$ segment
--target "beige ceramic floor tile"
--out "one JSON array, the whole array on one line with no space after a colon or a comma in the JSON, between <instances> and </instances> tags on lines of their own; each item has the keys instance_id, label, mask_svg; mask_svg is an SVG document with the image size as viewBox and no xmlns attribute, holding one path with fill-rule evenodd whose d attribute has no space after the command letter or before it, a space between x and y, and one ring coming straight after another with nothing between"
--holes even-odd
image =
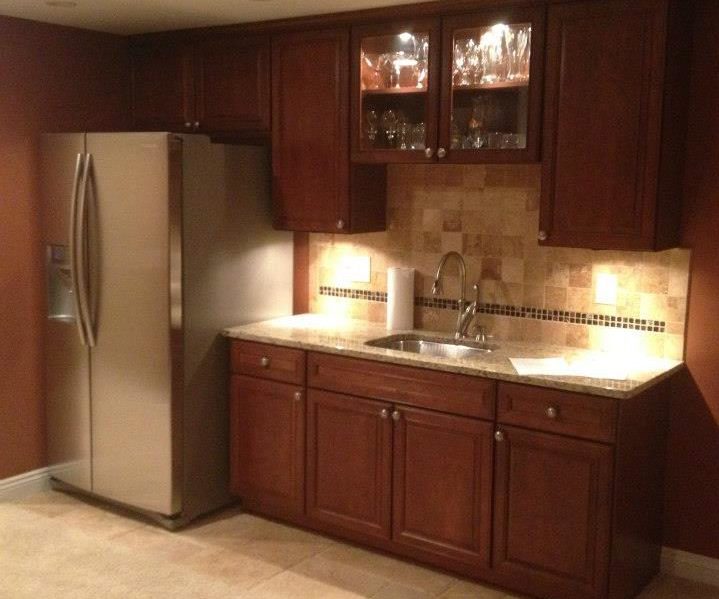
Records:
<instances>
[{"instance_id":1,"label":"beige ceramic floor tile","mask_svg":"<svg viewBox=\"0 0 719 599\"><path fill-rule=\"evenodd\" d=\"M372 595L372 599L432 599L437 596L415 588L392 583L389 583L380 589L376 594Z\"/></svg>"},{"instance_id":2,"label":"beige ceramic floor tile","mask_svg":"<svg viewBox=\"0 0 719 599\"><path fill-rule=\"evenodd\" d=\"M243 599L351 599L366 598L366 595L338 586L323 580L319 580L291 571L286 571L253 588L243 596Z\"/></svg>"},{"instance_id":3,"label":"beige ceramic floor tile","mask_svg":"<svg viewBox=\"0 0 719 599\"><path fill-rule=\"evenodd\" d=\"M719 599L719 587L715 587L687 580L662 576L659 576L647 586L637 599Z\"/></svg>"},{"instance_id":4,"label":"beige ceramic floor tile","mask_svg":"<svg viewBox=\"0 0 719 599\"><path fill-rule=\"evenodd\" d=\"M34 494L26 498L13 502L15 505L35 514L51 517L59 516L85 505L84 503L69 494L52 491L47 491Z\"/></svg>"},{"instance_id":5,"label":"beige ceramic floor tile","mask_svg":"<svg viewBox=\"0 0 719 599\"><path fill-rule=\"evenodd\" d=\"M455 580L450 576L438 572L380 554L357 548L349 545L338 544L326 550L321 555L334 563L351 565L393 583L425 592L432 595L438 595L448 589Z\"/></svg>"},{"instance_id":6,"label":"beige ceramic floor tile","mask_svg":"<svg viewBox=\"0 0 719 599\"><path fill-rule=\"evenodd\" d=\"M84 533L96 539L107 539L145 526L142 521L120 515L106 509L87 504L81 504L80 506L54 518L55 522Z\"/></svg>"},{"instance_id":7,"label":"beige ceramic floor tile","mask_svg":"<svg viewBox=\"0 0 719 599\"><path fill-rule=\"evenodd\" d=\"M319 552L333 544L330 540L303 530L283 525L232 509L228 517L216 516L205 521L201 521L185 531L175 533L181 538L195 542L207 547L239 551L262 559L285 569Z\"/></svg>"},{"instance_id":8,"label":"beige ceramic floor tile","mask_svg":"<svg viewBox=\"0 0 719 599\"><path fill-rule=\"evenodd\" d=\"M441 599L504 599L506 592L496 589L464 581L457 581L446 591L440 595Z\"/></svg>"},{"instance_id":9,"label":"beige ceramic floor tile","mask_svg":"<svg viewBox=\"0 0 719 599\"><path fill-rule=\"evenodd\" d=\"M223 582L243 591L248 589L282 572L284 568L241 550L235 550L208 548L200 548L196 553L178 561L178 565L198 575Z\"/></svg>"}]
</instances>

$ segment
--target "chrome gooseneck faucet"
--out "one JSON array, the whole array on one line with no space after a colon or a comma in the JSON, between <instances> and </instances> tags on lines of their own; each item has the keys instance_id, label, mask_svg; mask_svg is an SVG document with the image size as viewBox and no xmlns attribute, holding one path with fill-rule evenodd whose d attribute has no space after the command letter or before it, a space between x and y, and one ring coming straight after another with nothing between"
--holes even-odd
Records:
<instances>
[{"instance_id":1,"label":"chrome gooseneck faucet","mask_svg":"<svg viewBox=\"0 0 719 599\"><path fill-rule=\"evenodd\" d=\"M465 301L466 278L466 265L462 255L455 251L450 251L443 255L439 263L432 288L432 295L442 295L442 282L441 282L443 271L447 263L450 259L454 259L459 263L460 279L460 296L458 300L459 313L457 321L457 325L455 335L455 339L460 339L463 335L462 331L466 300Z\"/></svg>"}]
</instances>

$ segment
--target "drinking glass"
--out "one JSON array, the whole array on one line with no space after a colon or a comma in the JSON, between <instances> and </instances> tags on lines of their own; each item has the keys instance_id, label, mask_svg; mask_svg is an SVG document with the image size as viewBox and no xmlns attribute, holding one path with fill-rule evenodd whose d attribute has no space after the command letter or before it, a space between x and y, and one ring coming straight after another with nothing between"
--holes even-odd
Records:
<instances>
[{"instance_id":1,"label":"drinking glass","mask_svg":"<svg viewBox=\"0 0 719 599\"><path fill-rule=\"evenodd\" d=\"M394 110L388 109L382 113L380 124L385 131L386 138L389 146L394 148L398 121L398 117Z\"/></svg>"},{"instance_id":2,"label":"drinking glass","mask_svg":"<svg viewBox=\"0 0 719 599\"><path fill-rule=\"evenodd\" d=\"M367 138L372 146L374 145L378 131L378 121L379 119L377 113L374 109L371 108L366 111L365 115L364 126L364 130Z\"/></svg>"},{"instance_id":3,"label":"drinking glass","mask_svg":"<svg viewBox=\"0 0 719 599\"><path fill-rule=\"evenodd\" d=\"M417 62L415 67L416 73L416 88L426 88L428 83L429 42L429 37L427 34L419 35L417 42L416 58Z\"/></svg>"},{"instance_id":4,"label":"drinking glass","mask_svg":"<svg viewBox=\"0 0 719 599\"><path fill-rule=\"evenodd\" d=\"M423 121L412 126L411 135L411 149L416 150L424 150L426 141L425 134L426 136L425 124Z\"/></svg>"}]
</instances>

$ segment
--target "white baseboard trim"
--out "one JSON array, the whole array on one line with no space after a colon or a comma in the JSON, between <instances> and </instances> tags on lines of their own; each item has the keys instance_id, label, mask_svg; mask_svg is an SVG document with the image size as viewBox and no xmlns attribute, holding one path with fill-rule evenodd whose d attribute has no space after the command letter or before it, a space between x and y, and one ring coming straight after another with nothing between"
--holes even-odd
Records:
<instances>
[{"instance_id":1,"label":"white baseboard trim","mask_svg":"<svg viewBox=\"0 0 719 599\"><path fill-rule=\"evenodd\" d=\"M0 502L16 500L44 490L48 489L50 485L50 473L48 468L42 468L4 479L0 479Z\"/></svg>"},{"instance_id":2,"label":"white baseboard trim","mask_svg":"<svg viewBox=\"0 0 719 599\"><path fill-rule=\"evenodd\" d=\"M719 560L705 556L691 553L667 547L663 547L661 557L661 569L663 573L674 576L712 585L719 587Z\"/></svg>"}]
</instances>

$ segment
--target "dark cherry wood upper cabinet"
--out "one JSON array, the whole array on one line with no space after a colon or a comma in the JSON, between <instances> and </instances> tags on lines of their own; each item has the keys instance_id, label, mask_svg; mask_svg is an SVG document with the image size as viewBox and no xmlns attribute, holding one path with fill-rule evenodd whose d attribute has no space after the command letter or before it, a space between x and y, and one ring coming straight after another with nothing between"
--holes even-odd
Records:
<instances>
[{"instance_id":1,"label":"dark cherry wood upper cabinet","mask_svg":"<svg viewBox=\"0 0 719 599\"><path fill-rule=\"evenodd\" d=\"M413 21L359 26L352 28L351 55L352 160L360 162L426 162L435 160L433 149L437 147L440 81L440 54L441 34L439 18ZM396 67L389 62L392 55L398 57Z\"/></svg>"},{"instance_id":2,"label":"dark cherry wood upper cabinet","mask_svg":"<svg viewBox=\"0 0 719 599\"><path fill-rule=\"evenodd\" d=\"M247 37L209 37L195 46L196 112L200 130L212 132L269 132L270 124L270 45L269 36Z\"/></svg>"},{"instance_id":3,"label":"dark cherry wood upper cabinet","mask_svg":"<svg viewBox=\"0 0 719 599\"><path fill-rule=\"evenodd\" d=\"M511 6L443 19L441 109L437 155L440 161L459 163L526 163L539 161L545 36L545 6L528 7Z\"/></svg>"},{"instance_id":4,"label":"dark cherry wood upper cabinet","mask_svg":"<svg viewBox=\"0 0 719 599\"><path fill-rule=\"evenodd\" d=\"M194 85L192 65L192 53L189 47L179 43L158 43L140 44L132 48L132 103L134 127L139 130L166 130L178 132L190 132L195 121L194 102Z\"/></svg>"},{"instance_id":5,"label":"dark cherry wood upper cabinet","mask_svg":"<svg viewBox=\"0 0 719 599\"><path fill-rule=\"evenodd\" d=\"M304 514L305 468L305 388L274 381L233 374L231 379L230 412L230 484L232 492L242 498L245 507L282 517L295 517Z\"/></svg>"},{"instance_id":6,"label":"dark cherry wood upper cabinet","mask_svg":"<svg viewBox=\"0 0 719 599\"><path fill-rule=\"evenodd\" d=\"M678 244L689 47L687 3L673 0L594 0L549 6L543 149L543 172L539 240L547 245L626 250L659 250Z\"/></svg>"},{"instance_id":7,"label":"dark cherry wood upper cabinet","mask_svg":"<svg viewBox=\"0 0 719 599\"><path fill-rule=\"evenodd\" d=\"M392 431L391 405L365 399L310 389L308 395L307 434L307 514L310 519L374 538L390 539L391 529Z\"/></svg>"},{"instance_id":8,"label":"dark cherry wood upper cabinet","mask_svg":"<svg viewBox=\"0 0 719 599\"><path fill-rule=\"evenodd\" d=\"M349 31L345 29L283 34L272 39L272 154L274 214L275 228L298 231L344 233L384 230L386 221L386 182L385 167L361 165L349 167Z\"/></svg>"},{"instance_id":9,"label":"dark cherry wood upper cabinet","mask_svg":"<svg viewBox=\"0 0 719 599\"><path fill-rule=\"evenodd\" d=\"M394 435L393 540L397 543L438 554L478 568L489 568L490 558L491 528L493 427L490 422L429 411L397 406L392 414L395 424Z\"/></svg>"},{"instance_id":10,"label":"dark cherry wood upper cabinet","mask_svg":"<svg viewBox=\"0 0 719 599\"><path fill-rule=\"evenodd\" d=\"M608 580L613 464L613 448L605 445L510 427L501 427L496 436L493 569L508 585L535 595L568 599L594 599L606 596Z\"/></svg>"}]
</instances>

